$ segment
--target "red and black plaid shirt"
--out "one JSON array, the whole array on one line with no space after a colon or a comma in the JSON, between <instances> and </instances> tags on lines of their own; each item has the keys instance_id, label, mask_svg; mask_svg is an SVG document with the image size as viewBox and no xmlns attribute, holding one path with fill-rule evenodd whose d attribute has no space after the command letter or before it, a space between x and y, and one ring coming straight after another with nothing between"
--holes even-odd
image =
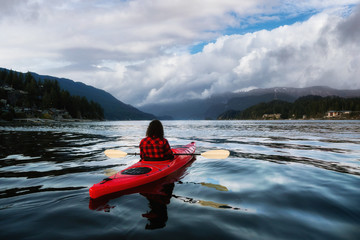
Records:
<instances>
[{"instance_id":1,"label":"red and black plaid shirt","mask_svg":"<svg viewBox=\"0 0 360 240\"><path fill-rule=\"evenodd\" d=\"M142 139L139 146L140 148L140 153L141 159L145 160L146 161L153 161L170 160L174 158L174 156L167 139L155 138L147 137L143 139Z\"/></svg>"}]
</instances>

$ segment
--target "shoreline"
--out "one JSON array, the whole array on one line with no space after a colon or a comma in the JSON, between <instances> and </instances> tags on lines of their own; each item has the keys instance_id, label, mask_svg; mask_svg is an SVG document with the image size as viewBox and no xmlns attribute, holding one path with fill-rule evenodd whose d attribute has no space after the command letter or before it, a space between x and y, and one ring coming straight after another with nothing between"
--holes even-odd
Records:
<instances>
[{"instance_id":1,"label":"shoreline","mask_svg":"<svg viewBox=\"0 0 360 240\"><path fill-rule=\"evenodd\" d=\"M120 121L139 121L137 120L104 120L82 119L52 119L32 118L17 118L10 121L0 119L0 123L32 123L36 124L59 123L72 123L76 122L78 123L93 122L97 122ZM191 121L262 121L267 122L272 121L276 122L277 121L360 121L360 119L356 119L336 118L312 118L310 119L215 119L211 120L199 119L195 120L193 119L188 119ZM177 120L173 119L175 120L167 120L170 121L183 121L181 120Z\"/></svg>"},{"instance_id":2,"label":"shoreline","mask_svg":"<svg viewBox=\"0 0 360 240\"><path fill-rule=\"evenodd\" d=\"M13 120L9 121L3 121L6 122L23 122L40 123L48 123L65 122L87 122L104 121L102 120L82 119L52 119L34 118L14 118Z\"/></svg>"}]
</instances>

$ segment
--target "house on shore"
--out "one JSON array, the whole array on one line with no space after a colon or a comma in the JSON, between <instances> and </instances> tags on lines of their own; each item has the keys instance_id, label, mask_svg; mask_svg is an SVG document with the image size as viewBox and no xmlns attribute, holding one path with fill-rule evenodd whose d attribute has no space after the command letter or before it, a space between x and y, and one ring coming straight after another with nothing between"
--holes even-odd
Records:
<instances>
[{"instance_id":1,"label":"house on shore","mask_svg":"<svg viewBox=\"0 0 360 240\"><path fill-rule=\"evenodd\" d=\"M328 111L326 114L326 117L329 118L334 118L348 116L353 112L351 111L336 111L330 110L332 111Z\"/></svg>"}]
</instances>

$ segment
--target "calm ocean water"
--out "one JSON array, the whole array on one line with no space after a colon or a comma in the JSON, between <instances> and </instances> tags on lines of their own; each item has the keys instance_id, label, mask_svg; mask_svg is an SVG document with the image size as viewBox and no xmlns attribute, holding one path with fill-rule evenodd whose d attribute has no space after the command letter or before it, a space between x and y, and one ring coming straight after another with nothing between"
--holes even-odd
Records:
<instances>
[{"instance_id":1,"label":"calm ocean water","mask_svg":"<svg viewBox=\"0 0 360 240\"><path fill-rule=\"evenodd\" d=\"M0 123L0 239L208 239L342 239L355 240L360 239L360 121L164 121L165 135L173 147L184 145L194 140L197 144L197 152L226 148L232 152L227 160L206 159L199 157L168 179L163 179L133 192L122 193L97 201L90 200L88 192L89 187L117 171L138 161L137 157L131 156L121 159L109 159L102 153L107 149L114 148L129 152L137 152L140 139L144 136L149 121L125 122L53 123L42 125L19 123ZM163 194L154 194L160 190Z\"/></svg>"}]
</instances>

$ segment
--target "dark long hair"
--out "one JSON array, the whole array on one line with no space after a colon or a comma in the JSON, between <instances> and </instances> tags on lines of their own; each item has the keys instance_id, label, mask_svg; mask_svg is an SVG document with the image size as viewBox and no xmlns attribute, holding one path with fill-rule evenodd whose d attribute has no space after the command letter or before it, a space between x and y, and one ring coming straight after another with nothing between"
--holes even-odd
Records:
<instances>
[{"instance_id":1,"label":"dark long hair","mask_svg":"<svg viewBox=\"0 0 360 240\"><path fill-rule=\"evenodd\" d=\"M146 136L149 137L164 138L164 132L162 123L158 120L154 120L152 121L151 121L147 129Z\"/></svg>"}]
</instances>

